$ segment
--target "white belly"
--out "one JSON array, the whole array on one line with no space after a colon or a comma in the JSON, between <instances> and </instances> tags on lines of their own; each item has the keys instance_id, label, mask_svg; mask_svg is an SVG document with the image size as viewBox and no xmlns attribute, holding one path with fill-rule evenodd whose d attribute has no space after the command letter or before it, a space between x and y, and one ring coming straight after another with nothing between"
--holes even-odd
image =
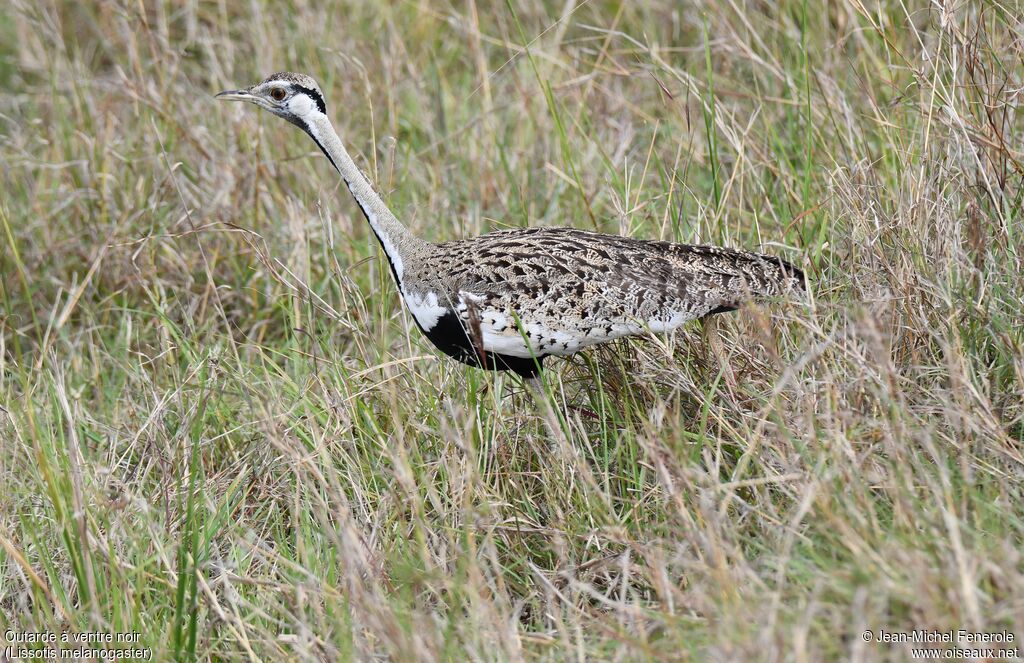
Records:
<instances>
[{"instance_id":1,"label":"white belly","mask_svg":"<svg viewBox=\"0 0 1024 663\"><path fill-rule=\"evenodd\" d=\"M588 346L609 341L626 336L642 334L646 331L661 333L671 331L693 317L689 313L680 312L644 321L620 320L585 326L578 321L566 320L566 324L559 326L556 321L535 322L521 317L518 321L506 311L485 306L483 296L461 291L455 310L471 338L468 307L472 306L479 321L479 331L485 352L524 358L552 355L570 355ZM404 302L422 330L429 332L450 309L444 305L436 292L406 292L404 288L400 289Z\"/></svg>"}]
</instances>

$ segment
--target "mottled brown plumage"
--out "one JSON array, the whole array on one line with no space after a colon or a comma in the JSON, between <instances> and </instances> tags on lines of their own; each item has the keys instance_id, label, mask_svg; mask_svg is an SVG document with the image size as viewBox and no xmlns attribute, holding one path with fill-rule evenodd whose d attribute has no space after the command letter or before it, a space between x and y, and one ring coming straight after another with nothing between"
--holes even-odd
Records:
<instances>
[{"instance_id":1,"label":"mottled brown plumage","mask_svg":"<svg viewBox=\"0 0 1024 663\"><path fill-rule=\"evenodd\" d=\"M492 369L512 370L526 377L535 376L545 355L568 355L587 346L625 336L669 331L689 320L733 309L752 297L782 295L805 287L801 270L778 258L714 246L695 246L643 240L566 228L529 228L497 232L474 238L432 245L414 236L396 219L349 156L327 118L320 88L306 75L281 72L247 89L220 93L226 98L250 101L305 129L341 174L383 248L400 293L419 327L440 350L465 363Z\"/></svg>"},{"instance_id":2,"label":"mottled brown plumage","mask_svg":"<svg viewBox=\"0 0 1024 663\"><path fill-rule=\"evenodd\" d=\"M570 354L587 346L629 335L668 331L689 320L733 309L752 296L776 295L804 287L801 271L777 258L712 246L695 246L643 240L565 228L530 228L499 232L429 247L419 259L414 273L407 262L401 289L416 319L430 337L433 313L457 316L459 327L469 331L472 355L457 357L475 365L481 350L498 355L494 361L515 357L527 359ZM437 293L436 307L430 294Z\"/></svg>"}]
</instances>

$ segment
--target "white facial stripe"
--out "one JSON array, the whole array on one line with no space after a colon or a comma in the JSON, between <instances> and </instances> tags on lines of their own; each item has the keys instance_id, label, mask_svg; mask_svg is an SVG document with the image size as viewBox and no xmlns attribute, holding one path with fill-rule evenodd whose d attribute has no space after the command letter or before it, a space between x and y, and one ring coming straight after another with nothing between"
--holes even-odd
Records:
<instances>
[{"instance_id":1,"label":"white facial stripe","mask_svg":"<svg viewBox=\"0 0 1024 663\"><path fill-rule=\"evenodd\" d=\"M282 87L288 90L291 84L291 81L287 81L276 79L274 80L265 82L260 85L269 89L273 87Z\"/></svg>"},{"instance_id":2,"label":"white facial stripe","mask_svg":"<svg viewBox=\"0 0 1024 663\"><path fill-rule=\"evenodd\" d=\"M300 117L304 117L312 112L316 110L316 104L307 94L299 93L291 97L286 104L287 108L294 114Z\"/></svg>"}]
</instances>

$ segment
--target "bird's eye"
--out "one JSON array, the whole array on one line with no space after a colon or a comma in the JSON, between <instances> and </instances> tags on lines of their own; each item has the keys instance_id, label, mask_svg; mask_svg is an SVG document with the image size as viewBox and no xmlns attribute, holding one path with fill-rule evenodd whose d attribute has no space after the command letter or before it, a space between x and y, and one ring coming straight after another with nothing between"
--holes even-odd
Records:
<instances>
[{"instance_id":1,"label":"bird's eye","mask_svg":"<svg viewBox=\"0 0 1024 663\"><path fill-rule=\"evenodd\" d=\"M280 87L271 88L270 95L272 99L279 102L284 100L286 93L284 89Z\"/></svg>"}]
</instances>

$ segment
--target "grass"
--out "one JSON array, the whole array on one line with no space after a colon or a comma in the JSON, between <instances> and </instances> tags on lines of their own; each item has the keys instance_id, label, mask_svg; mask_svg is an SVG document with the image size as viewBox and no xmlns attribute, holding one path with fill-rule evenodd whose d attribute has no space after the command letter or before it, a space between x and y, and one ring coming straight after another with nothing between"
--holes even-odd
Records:
<instances>
[{"instance_id":1,"label":"grass","mask_svg":"<svg viewBox=\"0 0 1024 663\"><path fill-rule=\"evenodd\" d=\"M1007 631L1024 636L1024 488L1024 349L1022 251L1024 52L1020 3L698 2L477 3L419 0L393 3L9 3L0 8L0 179L0 569L0 619L4 632L136 633L157 660L451 660L829 660L903 660L908 646L860 641L865 629ZM723 371L698 323L668 338L623 342L550 364L549 384L565 433L554 437L516 379L480 372L438 357L404 312L368 228L312 143L274 117L211 97L281 69L306 71L320 80L338 130L398 215L423 236L438 241L524 225L570 225L644 237L762 249L803 266L813 282L809 302L751 306L719 321L729 371Z\"/></svg>"}]
</instances>

